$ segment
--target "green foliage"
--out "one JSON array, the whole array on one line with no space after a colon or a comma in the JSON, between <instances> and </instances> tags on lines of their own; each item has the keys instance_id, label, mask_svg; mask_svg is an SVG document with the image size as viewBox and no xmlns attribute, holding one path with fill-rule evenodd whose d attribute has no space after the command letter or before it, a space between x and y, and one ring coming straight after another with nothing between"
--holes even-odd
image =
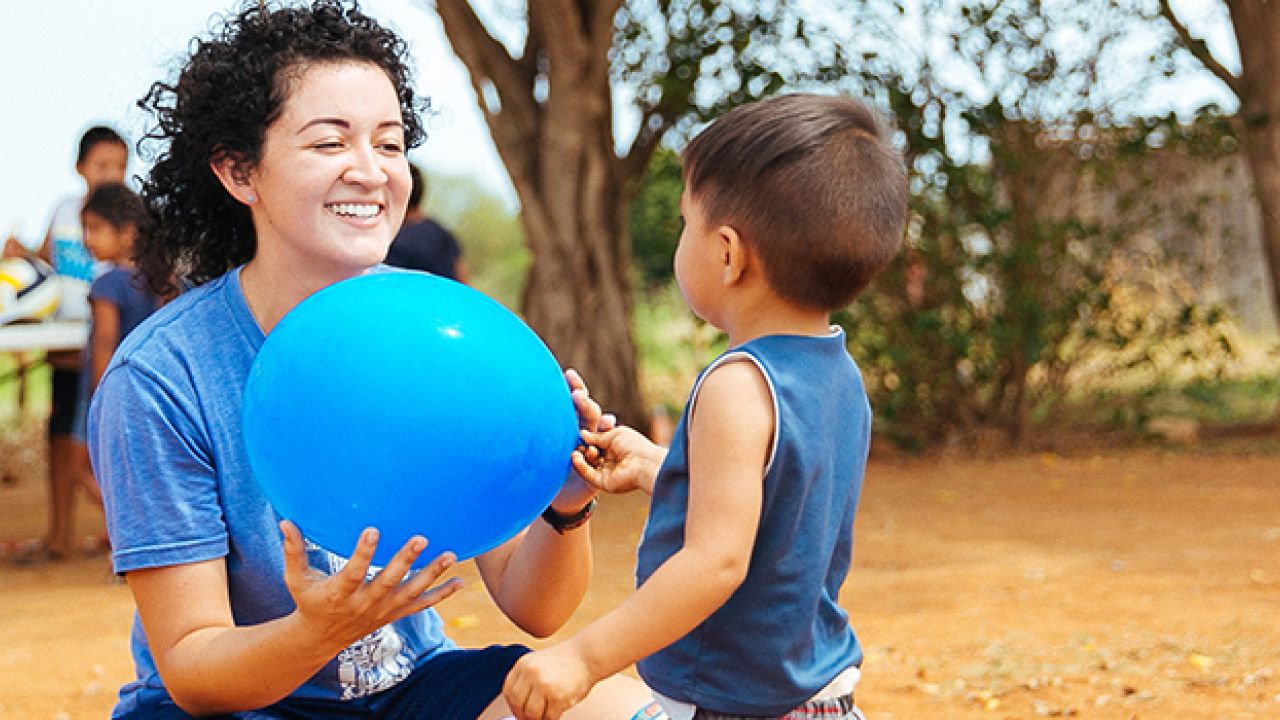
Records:
<instances>
[{"instance_id":1,"label":"green foliage","mask_svg":"<svg viewBox=\"0 0 1280 720\"><path fill-rule=\"evenodd\" d=\"M866 373L879 429L908 448L923 449L940 442L974 440L984 428L1001 428L1014 443L1022 439L1034 424L1053 421L1064 402L1080 398L1080 386L1114 386L1120 376L1145 389L1179 375L1213 378L1233 357L1225 316L1178 289L1156 249L1143 249L1132 240L1164 210L1150 194L1147 159L1155 150L1213 154L1229 149L1227 123L1210 111L1189 127L1172 117L1115 123L1114 101L1088 82L1118 34L1106 24L1106 12L1093 17L1068 3L961 3L964 13L941 31L950 52L942 69L926 58L908 73L881 60L863 68L863 87L883 101L897 120L911 173L911 217L906 250L862 298L837 318L849 331L850 347ZM1067 54L1052 46L1048 27L1073 24L1085 46ZM972 85L960 90L940 80L967 77ZM1049 6L1064 14L1050 21Z\"/></svg>"},{"instance_id":2,"label":"green foliage","mask_svg":"<svg viewBox=\"0 0 1280 720\"><path fill-rule=\"evenodd\" d=\"M634 335L637 346L642 394L651 406L662 409L669 417L679 416L696 374L727 348L727 339L722 332L694 316L685 303L674 282L640 293L634 306Z\"/></svg>"},{"instance_id":3,"label":"green foliage","mask_svg":"<svg viewBox=\"0 0 1280 720\"><path fill-rule=\"evenodd\" d=\"M774 94L783 88L820 84L846 73L848 63L839 34L819 17L829 13L814 13L814 4L801 0L624 0L614 19L614 37L608 60L614 84L627 87L641 122L632 148L651 149L673 128L679 137L689 137L696 127L739 105ZM648 159L645 152L634 158L643 164Z\"/></svg>"},{"instance_id":4,"label":"green foliage","mask_svg":"<svg viewBox=\"0 0 1280 720\"><path fill-rule=\"evenodd\" d=\"M672 260L682 227L680 208L680 198L683 188L680 159L674 152L661 146L651 158L637 192L628 209L628 224L632 245L633 263L640 277L642 287L655 287L669 282L673 277Z\"/></svg>"}]
</instances>

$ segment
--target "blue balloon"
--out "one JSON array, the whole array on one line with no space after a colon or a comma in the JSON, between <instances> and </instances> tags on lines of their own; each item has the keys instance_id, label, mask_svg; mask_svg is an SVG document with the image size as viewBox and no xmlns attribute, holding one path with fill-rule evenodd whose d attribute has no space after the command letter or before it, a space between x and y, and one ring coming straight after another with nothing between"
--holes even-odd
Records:
<instances>
[{"instance_id":1,"label":"blue balloon","mask_svg":"<svg viewBox=\"0 0 1280 720\"><path fill-rule=\"evenodd\" d=\"M358 276L321 290L294 307L269 334L254 361L243 398L243 435L253 473L273 507L319 546L344 557L353 550L363 528L378 527L381 536L373 563L383 565L416 533L430 542L416 566L447 550L468 559L500 545L532 522L554 497L569 472L571 453L578 440L576 414L561 368L537 335L514 314L476 290L449 280L421 273L389 272Z\"/></svg>"}]
</instances>

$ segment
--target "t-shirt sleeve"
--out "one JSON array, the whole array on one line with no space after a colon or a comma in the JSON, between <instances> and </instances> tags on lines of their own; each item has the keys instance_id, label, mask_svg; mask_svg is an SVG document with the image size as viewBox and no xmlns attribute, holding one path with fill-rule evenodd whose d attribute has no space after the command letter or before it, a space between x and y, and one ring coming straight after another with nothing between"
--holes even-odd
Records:
<instances>
[{"instance_id":1,"label":"t-shirt sleeve","mask_svg":"<svg viewBox=\"0 0 1280 720\"><path fill-rule=\"evenodd\" d=\"M171 383L128 362L112 366L101 382L90 407L87 438L96 476L103 492L104 509L112 543L113 562L116 572L204 561L225 556L228 552L227 531L219 498L217 475L207 451L207 437Z\"/></svg>"},{"instance_id":2,"label":"t-shirt sleeve","mask_svg":"<svg viewBox=\"0 0 1280 720\"><path fill-rule=\"evenodd\" d=\"M91 300L100 299L110 302L118 307L123 306L127 299L127 294L131 291L128 286L129 278L128 274L112 270L97 278L91 286L89 296Z\"/></svg>"}]
</instances>

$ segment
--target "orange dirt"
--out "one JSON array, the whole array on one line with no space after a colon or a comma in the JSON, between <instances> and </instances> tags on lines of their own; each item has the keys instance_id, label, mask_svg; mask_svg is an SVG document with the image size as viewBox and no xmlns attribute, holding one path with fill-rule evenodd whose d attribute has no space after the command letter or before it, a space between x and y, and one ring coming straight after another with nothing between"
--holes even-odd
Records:
<instances>
[{"instance_id":1,"label":"orange dirt","mask_svg":"<svg viewBox=\"0 0 1280 720\"><path fill-rule=\"evenodd\" d=\"M858 702L873 720L888 718L1280 718L1280 456L1122 450L1094 456L1020 455L992 460L875 458L871 464L858 524L855 567L842 597L868 653ZM118 685L132 673L126 644L132 602L126 586L111 583L104 557L26 568L0 563L0 720L105 718ZM615 605L630 589L633 551L644 517L643 497L608 498L593 528L598 566L590 593L570 630ZM439 608L463 644L527 640L495 611L468 566L462 568L469 587ZM43 486L28 479L0 487L0 537L38 535L44 523ZM85 533L100 527L88 512L82 514Z\"/></svg>"}]
</instances>

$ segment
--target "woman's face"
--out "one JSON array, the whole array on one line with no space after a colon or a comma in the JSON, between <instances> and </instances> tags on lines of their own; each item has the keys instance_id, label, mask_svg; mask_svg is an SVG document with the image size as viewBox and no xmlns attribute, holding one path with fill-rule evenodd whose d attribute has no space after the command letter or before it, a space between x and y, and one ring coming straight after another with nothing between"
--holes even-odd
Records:
<instances>
[{"instance_id":1,"label":"woman's face","mask_svg":"<svg viewBox=\"0 0 1280 720\"><path fill-rule=\"evenodd\" d=\"M310 272L331 277L350 276L382 261L403 219L411 184L406 156L401 108L392 82L376 65L356 62L335 62L311 65L297 78L278 118L266 130L260 161L248 176L251 212L258 242L258 258L270 257L292 272Z\"/></svg>"}]
</instances>

